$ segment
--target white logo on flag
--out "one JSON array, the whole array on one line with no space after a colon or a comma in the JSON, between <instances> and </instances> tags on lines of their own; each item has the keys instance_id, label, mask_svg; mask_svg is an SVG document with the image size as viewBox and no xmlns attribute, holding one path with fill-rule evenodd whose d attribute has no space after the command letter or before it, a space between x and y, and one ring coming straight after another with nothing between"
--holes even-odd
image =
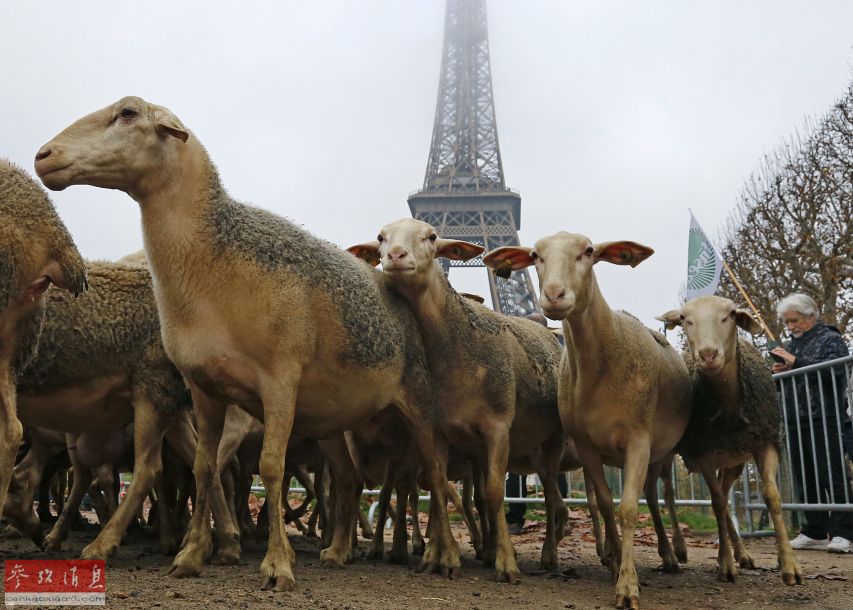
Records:
<instances>
[{"instance_id":1,"label":"white logo on flag","mask_svg":"<svg viewBox=\"0 0 853 610\"><path fill-rule=\"evenodd\" d=\"M689 235L687 280L684 292L684 300L689 300L700 296L713 295L717 289L722 268L722 261L711 243L707 238L691 212L691 221Z\"/></svg>"}]
</instances>

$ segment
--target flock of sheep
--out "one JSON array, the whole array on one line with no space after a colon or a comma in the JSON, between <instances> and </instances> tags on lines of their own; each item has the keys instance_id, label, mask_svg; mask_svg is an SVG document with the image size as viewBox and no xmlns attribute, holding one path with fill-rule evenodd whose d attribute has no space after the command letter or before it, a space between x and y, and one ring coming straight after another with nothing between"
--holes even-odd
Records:
<instances>
[{"instance_id":1,"label":"flock of sheep","mask_svg":"<svg viewBox=\"0 0 853 610\"><path fill-rule=\"evenodd\" d=\"M228 564L239 560L241 539L255 528L245 508L251 474L259 471L267 491L263 520L269 543L261 568L264 588L292 589L296 557L285 534L284 519L299 520L308 506L289 507L285 482L296 475L319 500L308 528L322 527L321 561L339 567L352 560L359 498L365 482L383 482L380 513L387 511L392 489L400 499L389 559L409 561L404 501L423 487L431 492L426 546L414 519L413 550L423 555L418 569L452 576L460 568L460 550L449 529L448 499L464 513L477 557L495 568L497 580L517 584L520 574L502 510L505 472L538 473L545 491L547 525L540 564L553 570L569 514L557 488L557 472L583 467L601 560L613 570L617 607L639 608L639 589L632 544L641 490L649 500L665 570L678 571L687 554L677 524L670 544L660 518L655 485L677 451L709 481L720 533L719 578L734 581L739 566L752 565L728 514L726 498L744 460L756 458L777 534L781 575L786 584L801 584L804 578L787 541L776 483L780 429L773 382L760 356L735 330L756 331L753 317L724 298L702 297L660 317L669 327L683 326L690 346L683 359L662 336L625 313L611 310L597 286L594 264L638 265L653 251L629 240L594 244L584 236L560 232L529 247L504 247L486 254L483 262L501 272L536 266L544 314L563 323L564 348L547 329L530 320L503 316L453 291L435 258L467 260L483 253L479 245L442 238L424 221L405 219L382 227L376 240L343 251L277 216L229 197L205 148L169 109L129 96L74 123L38 151L34 170L52 191L81 183L124 191L140 204L146 253L115 263L83 261L42 188L22 170L0 159L0 435L0 506L6 519L40 545L59 550L89 485L112 490L112 467L129 460L134 474L124 502L97 506L103 529L83 551L83 558L106 558L116 550L147 496L152 495L163 551L174 554L173 576L198 575L206 562ZM45 539L32 503L43 481L71 461L74 482L58 521ZM602 466L623 467L624 481L618 523ZM369 553L378 558L386 552L379 527ZM27 453L18 457L24 422L27 427ZM179 472L191 463L194 481ZM462 498L450 481L464 481Z\"/></svg>"}]
</instances>

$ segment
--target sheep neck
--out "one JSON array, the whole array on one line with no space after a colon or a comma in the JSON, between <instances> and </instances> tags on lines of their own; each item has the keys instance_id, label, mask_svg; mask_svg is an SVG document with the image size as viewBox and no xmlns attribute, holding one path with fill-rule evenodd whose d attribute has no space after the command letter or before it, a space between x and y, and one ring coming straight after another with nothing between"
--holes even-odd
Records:
<instances>
[{"instance_id":1,"label":"sheep neck","mask_svg":"<svg viewBox=\"0 0 853 610\"><path fill-rule=\"evenodd\" d=\"M437 264L418 288L400 291L409 304L417 320L421 335L429 368L434 378L440 385L449 379L459 370L461 354L469 351L471 347L468 343L474 336L478 344L482 338L478 335L481 331L471 327L471 319L464 303L464 297L456 293ZM444 388L451 393L456 391L455 384Z\"/></svg>"},{"instance_id":2,"label":"sheep neck","mask_svg":"<svg viewBox=\"0 0 853 610\"><path fill-rule=\"evenodd\" d=\"M712 375L707 375L701 371L698 373L702 375L707 379L709 388L714 392L722 413L729 415L738 413L742 391L740 386L738 373L740 354L738 349L734 358L728 360L724 365L721 370Z\"/></svg>"},{"instance_id":3,"label":"sheep neck","mask_svg":"<svg viewBox=\"0 0 853 610\"><path fill-rule=\"evenodd\" d=\"M616 331L615 326L615 315L601 294L594 273L590 276L589 299L586 307L571 312L568 317L563 320L564 335L567 347L573 356L570 360L576 363L577 368L600 368L606 347L611 344Z\"/></svg>"},{"instance_id":4,"label":"sheep neck","mask_svg":"<svg viewBox=\"0 0 853 610\"><path fill-rule=\"evenodd\" d=\"M195 138L190 138L185 147L180 148L175 163L167 163L157 182L134 196L140 204L144 242L152 273L152 278L160 296L175 295L174 290L160 291L165 282L175 282L179 279L185 283L202 281L204 274L197 271L206 268L211 257L209 244L203 239L203 224L206 210L210 205L209 196L211 180L218 180L207 153ZM181 287L171 286L186 294L192 291L187 284Z\"/></svg>"}]
</instances>

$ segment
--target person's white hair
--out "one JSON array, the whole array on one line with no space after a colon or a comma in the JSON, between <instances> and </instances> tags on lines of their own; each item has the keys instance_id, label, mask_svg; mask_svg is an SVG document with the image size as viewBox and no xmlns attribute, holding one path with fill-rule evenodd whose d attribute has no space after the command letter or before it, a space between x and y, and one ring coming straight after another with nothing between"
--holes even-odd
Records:
<instances>
[{"instance_id":1,"label":"person's white hair","mask_svg":"<svg viewBox=\"0 0 853 610\"><path fill-rule=\"evenodd\" d=\"M816 318L820 315L816 302L810 296L800 293L794 293L787 296L780 301L776 307L777 313L781 318L787 312L794 311L806 316L812 316Z\"/></svg>"}]
</instances>

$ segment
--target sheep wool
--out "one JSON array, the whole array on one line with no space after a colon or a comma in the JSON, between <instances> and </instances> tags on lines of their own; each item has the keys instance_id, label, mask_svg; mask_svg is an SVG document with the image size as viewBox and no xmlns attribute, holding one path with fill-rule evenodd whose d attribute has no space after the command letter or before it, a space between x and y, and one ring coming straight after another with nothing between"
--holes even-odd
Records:
<instances>
[{"instance_id":1,"label":"sheep wool","mask_svg":"<svg viewBox=\"0 0 853 610\"><path fill-rule=\"evenodd\" d=\"M295 274L308 286L327 294L338 309L346 332L345 358L364 366L373 367L385 364L401 354L404 339L398 326L383 313L383 296L373 272L359 260L330 243L318 238L287 220L262 209L237 202L229 196L222 185L215 167L210 161L210 180L208 188L210 240L217 256L237 256L286 282L289 274Z\"/></svg>"},{"instance_id":2,"label":"sheep wool","mask_svg":"<svg viewBox=\"0 0 853 610\"><path fill-rule=\"evenodd\" d=\"M18 390L20 394L39 394L115 375L126 375L131 385L140 385L160 413L168 416L191 405L181 375L167 357L161 342L160 327L149 271L143 267L104 262L89 262L89 290L79 298L75 298L65 291L49 291L46 301L46 317L41 336L38 354L20 379Z\"/></svg>"},{"instance_id":3,"label":"sheep wool","mask_svg":"<svg viewBox=\"0 0 853 610\"><path fill-rule=\"evenodd\" d=\"M698 458L711 451L727 451L736 454L751 453L753 448L763 441L770 441L781 452L781 415L777 402L777 390L766 363L758 350L747 341L738 338L737 349L738 378L740 385L740 399L738 405L721 405L710 379L697 369L689 350L682 353L690 374L692 391L693 409L686 431L676 449L685 459Z\"/></svg>"},{"instance_id":4,"label":"sheep wool","mask_svg":"<svg viewBox=\"0 0 853 610\"><path fill-rule=\"evenodd\" d=\"M25 284L35 278L21 277L28 267L26 257L33 252L41 252L56 260L75 294L81 293L86 287L85 265L69 233L57 214L45 190L23 170L5 159L0 158L0 312L9 307ZM38 340L44 315L43 300L27 317L19 322L16 331L18 346L12 365L13 380L21 373L36 354Z\"/></svg>"}]
</instances>

